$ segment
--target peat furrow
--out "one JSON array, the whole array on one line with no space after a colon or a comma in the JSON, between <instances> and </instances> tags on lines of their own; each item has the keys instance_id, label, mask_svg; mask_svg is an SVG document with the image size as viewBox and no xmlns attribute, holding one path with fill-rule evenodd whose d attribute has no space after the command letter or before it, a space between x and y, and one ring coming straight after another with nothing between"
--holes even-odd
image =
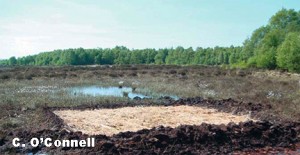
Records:
<instances>
[{"instance_id":1,"label":"peat furrow","mask_svg":"<svg viewBox=\"0 0 300 155\"><path fill-rule=\"evenodd\" d=\"M75 110L88 110L108 108L109 109L125 107L144 106L167 106L182 105L201 106L209 108L213 108L222 111L226 112L243 113L247 113L250 111L254 113L255 113L272 109L272 105L268 104L239 102L230 98L228 99L217 100L209 99L204 99L200 97L188 98L181 98L177 100L173 100L172 98L166 96L159 99L155 102L153 102L153 100L146 99L140 100L133 100L130 102L110 103L104 104L106 103L92 104L85 104L73 107L49 107L50 110L64 110L68 109Z\"/></svg>"}]
</instances>

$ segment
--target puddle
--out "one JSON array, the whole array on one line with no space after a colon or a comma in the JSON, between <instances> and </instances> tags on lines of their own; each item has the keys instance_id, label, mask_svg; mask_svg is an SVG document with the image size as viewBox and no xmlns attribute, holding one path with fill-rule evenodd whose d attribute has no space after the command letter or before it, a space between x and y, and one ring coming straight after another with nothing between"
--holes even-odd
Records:
<instances>
[{"instance_id":1,"label":"puddle","mask_svg":"<svg viewBox=\"0 0 300 155\"><path fill-rule=\"evenodd\" d=\"M70 95L71 97L75 97L80 95L95 96L93 97L100 96L123 97L127 97L131 99L138 98L142 99L149 98L158 98L168 96L175 100L179 99L179 97L174 95L164 94L148 91L150 90L143 89L139 89L139 91L135 91L130 87L124 87L120 88L115 86L107 87L103 87L92 85L90 86L77 86L64 88L60 88L56 86L28 86L21 88L17 89L15 93L34 93L32 94L45 93L51 95L49 96L54 96L58 95L55 93L60 93L61 91L66 93L66 95Z\"/></svg>"},{"instance_id":2,"label":"puddle","mask_svg":"<svg viewBox=\"0 0 300 155\"><path fill-rule=\"evenodd\" d=\"M136 92L135 93L131 87L121 87L123 88L115 87L105 87L91 86L87 86L85 87L74 87L69 89L70 93L73 95L77 95L81 94L82 95L101 96L106 96L123 97L127 97L131 99L138 97L142 99L147 98L154 98L154 96L152 96ZM178 99L178 97L173 95L169 96L174 99ZM161 94L159 97L162 96L166 96ZM157 96L156 94L155 96Z\"/></svg>"}]
</instances>

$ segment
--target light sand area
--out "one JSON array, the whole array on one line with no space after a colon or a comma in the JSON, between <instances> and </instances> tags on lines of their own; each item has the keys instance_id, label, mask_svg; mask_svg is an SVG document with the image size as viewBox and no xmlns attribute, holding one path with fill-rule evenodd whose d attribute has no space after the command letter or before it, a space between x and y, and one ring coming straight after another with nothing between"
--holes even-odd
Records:
<instances>
[{"instance_id":1,"label":"light sand area","mask_svg":"<svg viewBox=\"0 0 300 155\"><path fill-rule=\"evenodd\" d=\"M72 130L76 131L80 131L87 134L92 135L99 134L112 135L120 132L129 131L135 131L143 129L147 129L161 125L165 126L176 127L180 125L200 125L201 123L220 124L227 124L230 122L236 123L246 121L249 119L246 115L239 116L228 113L220 112L214 109L210 109L194 106L149 106L147 107L126 107L114 109L109 109L87 110L82 111L80 110L64 110L54 111L54 113L64 120L64 121Z\"/></svg>"}]
</instances>

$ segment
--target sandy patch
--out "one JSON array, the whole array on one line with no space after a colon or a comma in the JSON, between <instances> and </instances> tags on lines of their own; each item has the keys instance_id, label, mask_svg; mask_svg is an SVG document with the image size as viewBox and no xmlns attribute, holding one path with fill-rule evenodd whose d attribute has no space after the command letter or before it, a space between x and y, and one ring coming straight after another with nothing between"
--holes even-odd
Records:
<instances>
[{"instance_id":1,"label":"sandy patch","mask_svg":"<svg viewBox=\"0 0 300 155\"><path fill-rule=\"evenodd\" d=\"M161 106L151 106L149 107L126 107L115 109L109 109L87 110L82 111L78 110L68 110L54 111L54 113L64 120L65 123L75 131L81 131L84 133L92 135L97 134L101 134L110 135L126 131L135 131L143 129L147 129L161 125L166 126L175 127L181 125L199 125L203 122L213 124L227 124L230 122L236 123L245 121L249 119L246 115L241 116L233 115L229 113L218 112L214 109L209 109L200 107L192 106L169 106L165 107Z\"/></svg>"}]
</instances>

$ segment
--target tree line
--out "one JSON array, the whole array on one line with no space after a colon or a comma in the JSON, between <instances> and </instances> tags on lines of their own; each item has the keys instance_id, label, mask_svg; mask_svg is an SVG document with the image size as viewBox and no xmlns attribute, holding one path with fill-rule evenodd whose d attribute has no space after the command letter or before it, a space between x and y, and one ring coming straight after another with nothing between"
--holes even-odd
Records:
<instances>
[{"instance_id":1,"label":"tree line","mask_svg":"<svg viewBox=\"0 0 300 155\"><path fill-rule=\"evenodd\" d=\"M224 47L206 48L198 48L194 50L193 48L187 48L179 47L175 48L155 49L133 49L131 50L123 46L116 46L115 48L111 48L104 49L100 48L96 49L85 49L81 48L73 49L57 50L50 52L46 52L31 56L27 56L19 58L12 57L7 60L3 60L3 64L12 65L89 65L98 64L102 65L123 64L172 64L179 65L200 64L211 65L232 64L238 62L241 57L242 47L234 47L232 46L228 48Z\"/></svg>"},{"instance_id":2,"label":"tree line","mask_svg":"<svg viewBox=\"0 0 300 155\"><path fill-rule=\"evenodd\" d=\"M102 65L111 64L164 64L187 65L203 64L204 65L228 65L236 67L254 67L272 69L282 69L294 72L300 72L300 11L282 9L269 19L268 24L257 29L253 32L251 36L244 41L243 46L238 46L206 48L199 47L195 49L191 48L185 48L181 47L160 49L129 49L123 46L117 46L114 48L109 48L85 49L81 48L60 50L55 50L51 52L46 52L35 55L27 56L18 58L12 57L6 60L0 60L0 64L5 65L87 65L98 64Z\"/></svg>"}]
</instances>

